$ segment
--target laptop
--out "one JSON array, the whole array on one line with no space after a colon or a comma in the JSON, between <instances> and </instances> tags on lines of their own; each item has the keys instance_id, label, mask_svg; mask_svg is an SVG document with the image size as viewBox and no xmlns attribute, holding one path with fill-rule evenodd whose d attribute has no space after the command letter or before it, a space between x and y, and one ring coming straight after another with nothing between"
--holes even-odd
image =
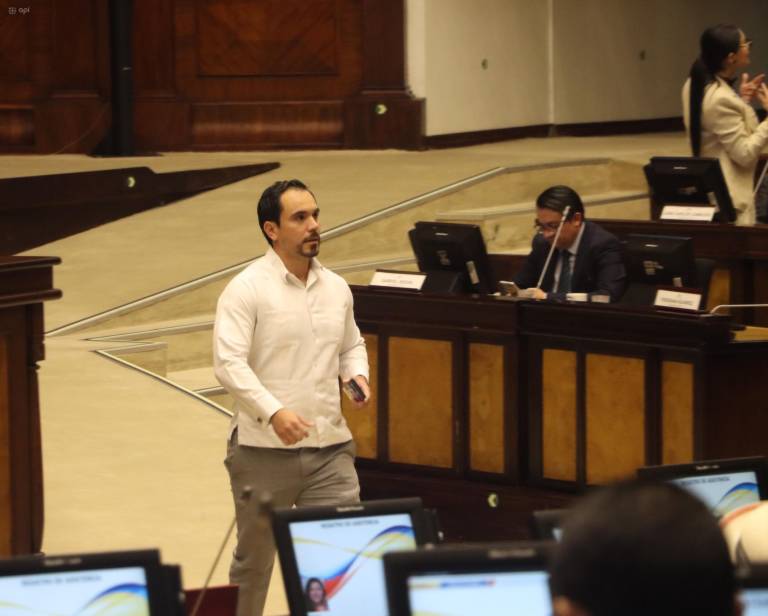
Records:
<instances>
[{"instance_id":1,"label":"laptop","mask_svg":"<svg viewBox=\"0 0 768 616\"><path fill-rule=\"evenodd\" d=\"M695 462L688 464L643 467L637 470L638 477L672 482L689 491L706 503L718 518L744 505L768 499L768 475L765 457L746 457L740 458Z\"/></svg>"},{"instance_id":2,"label":"laptop","mask_svg":"<svg viewBox=\"0 0 768 616\"><path fill-rule=\"evenodd\" d=\"M362 605L366 616L388 616L382 559L383 555L393 550L409 550L436 540L434 529L418 498L363 501L355 505L339 507L306 507L274 510L273 515L273 529L291 615L300 616L329 611L336 616L360 616Z\"/></svg>"},{"instance_id":3,"label":"laptop","mask_svg":"<svg viewBox=\"0 0 768 616\"><path fill-rule=\"evenodd\" d=\"M390 616L434 616L446 614L453 616L512 616L518 614L528 616L550 616L552 608L548 583L547 565L552 547L551 541L487 545L444 546L407 552L392 552L385 555L384 561Z\"/></svg>"},{"instance_id":4,"label":"laptop","mask_svg":"<svg viewBox=\"0 0 768 616\"><path fill-rule=\"evenodd\" d=\"M161 564L158 550L144 550L93 554L78 554L59 556L26 556L0 561L0 614L129 614L133 616L160 616L177 614L182 610L180 580L176 579L177 588L170 589L168 575Z\"/></svg>"}]
</instances>

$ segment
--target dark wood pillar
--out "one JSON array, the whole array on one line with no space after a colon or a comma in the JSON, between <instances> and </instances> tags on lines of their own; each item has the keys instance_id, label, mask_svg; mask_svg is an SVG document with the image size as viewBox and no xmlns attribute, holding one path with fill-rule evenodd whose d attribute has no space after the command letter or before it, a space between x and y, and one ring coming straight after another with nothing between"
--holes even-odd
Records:
<instances>
[{"instance_id":1,"label":"dark wood pillar","mask_svg":"<svg viewBox=\"0 0 768 616\"><path fill-rule=\"evenodd\" d=\"M43 522L43 482L37 372L38 362L44 359L43 301L59 298L62 293L52 287L52 267L61 261L55 257L14 257L0 256L0 557L39 552L42 544Z\"/></svg>"},{"instance_id":2,"label":"dark wood pillar","mask_svg":"<svg viewBox=\"0 0 768 616\"><path fill-rule=\"evenodd\" d=\"M363 0L363 16L362 39L363 49L363 71L360 95L347 99L345 105L345 146L353 148L392 148L421 149L424 131L424 99L415 99L406 84L405 30L405 0Z\"/></svg>"}]
</instances>

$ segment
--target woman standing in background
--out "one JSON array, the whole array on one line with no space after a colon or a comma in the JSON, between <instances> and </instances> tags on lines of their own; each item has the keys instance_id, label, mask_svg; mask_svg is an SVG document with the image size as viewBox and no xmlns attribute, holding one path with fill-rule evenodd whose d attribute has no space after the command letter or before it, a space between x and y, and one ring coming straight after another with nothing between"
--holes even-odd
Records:
<instances>
[{"instance_id":1,"label":"woman standing in background","mask_svg":"<svg viewBox=\"0 0 768 616\"><path fill-rule=\"evenodd\" d=\"M768 89L763 82L763 73L751 79L741 71L749 65L751 42L740 29L731 25L718 25L705 30L700 39L700 55L691 67L690 75L683 88L683 103L684 119L694 156L718 158L737 214L736 225L750 225L756 222L753 188L755 169L761 152L768 140L768 120L759 123L755 111L749 104L755 97L768 112ZM735 92L733 84L738 77L739 92Z\"/></svg>"}]
</instances>

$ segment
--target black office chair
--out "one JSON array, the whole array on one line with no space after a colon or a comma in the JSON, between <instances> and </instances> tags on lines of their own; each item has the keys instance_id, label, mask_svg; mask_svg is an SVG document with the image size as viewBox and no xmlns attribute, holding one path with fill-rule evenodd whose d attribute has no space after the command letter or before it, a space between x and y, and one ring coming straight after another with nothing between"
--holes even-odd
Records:
<instances>
[{"instance_id":1,"label":"black office chair","mask_svg":"<svg viewBox=\"0 0 768 616\"><path fill-rule=\"evenodd\" d=\"M701 310L706 310L707 306L711 280L715 265L715 261L713 259L705 258L695 258L696 272L696 288L700 289L702 293L702 297L700 307Z\"/></svg>"}]
</instances>

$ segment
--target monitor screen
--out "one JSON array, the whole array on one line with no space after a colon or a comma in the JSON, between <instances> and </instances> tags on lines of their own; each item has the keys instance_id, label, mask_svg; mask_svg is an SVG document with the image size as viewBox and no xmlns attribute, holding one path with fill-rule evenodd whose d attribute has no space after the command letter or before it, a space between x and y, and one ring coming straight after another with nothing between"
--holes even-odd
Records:
<instances>
[{"instance_id":1,"label":"monitor screen","mask_svg":"<svg viewBox=\"0 0 768 616\"><path fill-rule=\"evenodd\" d=\"M528 616L551 616L551 606L547 572L537 571L446 572L410 576L407 581L409 602L412 616L475 616L479 614L486 616L517 614Z\"/></svg>"},{"instance_id":2,"label":"monitor screen","mask_svg":"<svg viewBox=\"0 0 768 616\"><path fill-rule=\"evenodd\" d=\"M484 240L479 225L430 222L417 222L414 228L408 233L420 271L428 273L428 277L422 290L443 292L488 294L496 291L496 285L490 267ZM454 274L452 278L439 272Z\"/></svg>"},{"instance_id":3,"label":"monitor screen","mask_svg":"<svg viewBox=\"0 0 768 616\"><path fill-rule=\"evenodd\" d=\"M741 591L740 595L744 608L742 616L768 616L768 588L765 587L761 588L746 588Z\"/></svg>"},{"instance_id":4,"label":"monitor screen","mask_svg":"<svg viewBox=\"0 0 768 616\"><path fill-rule=\"evenodd\" d=\"M700 204L717 206L715 220L721 222L733 222L736 217L732 202L718 159L712 158L680 157L653 157L644 169L652 199L660 206L678 204Z\"/></svg>"},{"instance_id":5,"label":"monitor screen","mask_svg":"<svg viewBox=\"0 0 768 616\"><path fill-rule=\"evenodd\" d=\"M366 614L372 616L388 616L382 559L384 552L413 549L431 539L419 499L395 499L390 501L367 501L358 506L333 508L321 507L276 510L274 518L274 528L291 614L310 614L322 612L343 616L359 616L361 604L366 606Z\"/></svg>"},{"instance_id":6,"label":"monitor screen","mask_svg":"<svg viewBox=\"0 0 768 616\"><path fill-rule=\"evenodd\" d=\"M161 572L157 551L62 556L58 557L26 557L0 562L0 614L97 614L105 616L158 616L166 606Z\"/></svg>"},{"instance_id":7,"label":"monitor screen","mask_svg":"<svg viewBox=\"0 0 768 616\"><path fill-rule=\"evenodd\" d=\"M643 477L660 479L672 482L686 489L706 503L716 516L720 517L742 506L768 498L764 457L699 462L690 464L639 468L638 474Z\"/></svg>"},{"instance_id":8,"label":"monitor screen","mask_svg":"<svg viewBox=\"0 0 768 616\"><path fill-rule=\"evenodd\" d=\"M552 542L524 542L487 546L477 545L445 546L434 549L421 549L409 552L389 552L384 559L390 616L461 616L521 614L528 616L549 616L552 610L548 582L547 563L552 546Z\"/></svg>"}]
</instances>

